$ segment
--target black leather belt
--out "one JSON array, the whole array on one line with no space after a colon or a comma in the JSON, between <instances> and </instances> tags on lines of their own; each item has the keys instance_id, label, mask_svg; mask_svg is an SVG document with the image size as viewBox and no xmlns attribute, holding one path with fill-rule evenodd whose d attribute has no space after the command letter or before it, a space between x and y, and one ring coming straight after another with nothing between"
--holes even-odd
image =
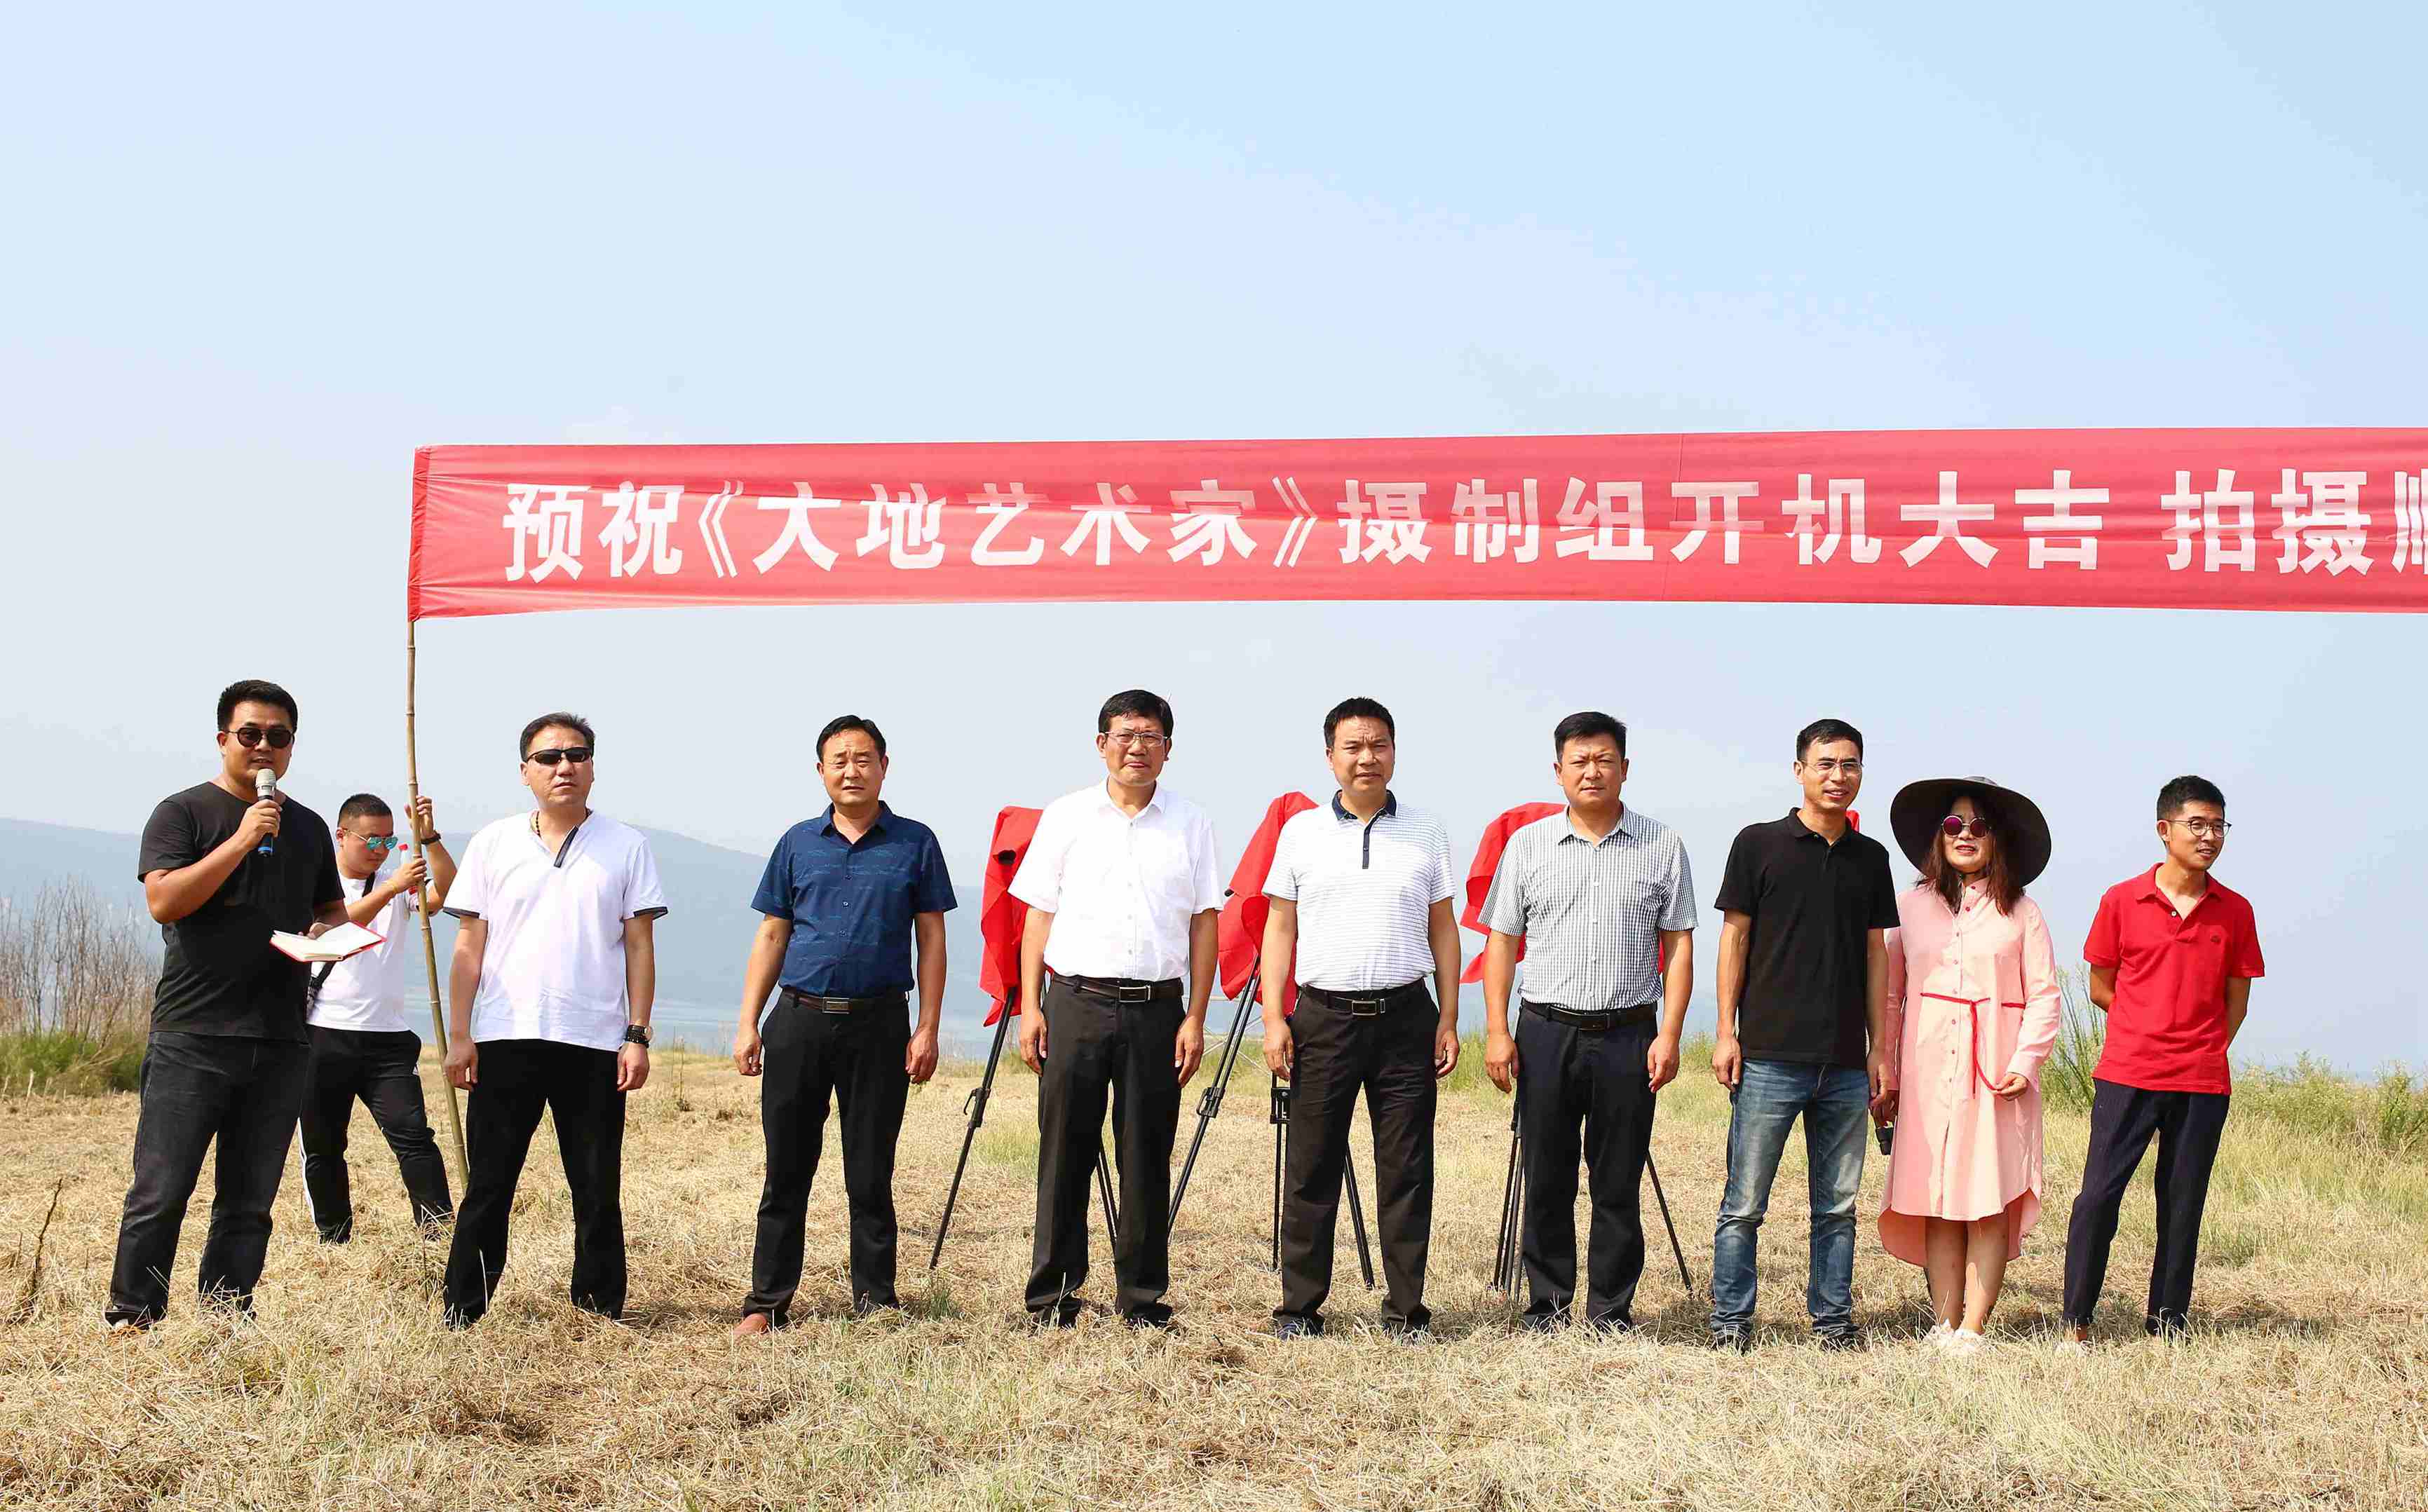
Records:
<instances>
[{"instance_id":1,"label":"black leather belt","mask_svg":"<svg viewBox=\"0 0 2428 1512\"><path fill-rule=\"evenodd\" d=\"M1368 993L1338 993L1302 984L1299 989L1301 995L1324 1007L1347 1013L1353 1017L1377 1016L1406 1002L1422 999L1430 1002L1423 978L1402 985Z\"/></svg>"},{"instance_id":2,"label":"black leather belt","mask_svg":"<svg viewBox=\"0 0 2428 1512\"><path fill-rule=\"evenodd\" d=\"M1176 1000L1183 997L1184 984L1178 977L1153 982L1135 979L1094 978L1071 975L1056 975L1054 981L1084 995L1126 1003Z\"/></svg>"},{"instance_id":3,"label":"black leather belt","mask_svg":"<svg viewBox=\"0 0 2428 1512\"><path fill-rule=\"evenodd\" d=\"M846 1015L901 1004L906 998L903 994L871 997L845 998L811 995L788 988L782 994L783 999L805 1008L831 1015Z\"/></svg>"},{"instance_id":4,"label":"black leather belt","mask_svg":"<svg viewBox=\"0 0 2428 1512\"><path fill-rule=\"evenodd\" d=\"M1618 1028L1652 1027L1656 1021L1657 1003L1649 1002L1623 1009L1590 1013L1579 1012L1555 1004L1547 1004L1527 1000L1522 1003L1523 1011L1533 1013L1548 1021L1589 1032L1602 1032Z\"/></svg>"}]
</instances>

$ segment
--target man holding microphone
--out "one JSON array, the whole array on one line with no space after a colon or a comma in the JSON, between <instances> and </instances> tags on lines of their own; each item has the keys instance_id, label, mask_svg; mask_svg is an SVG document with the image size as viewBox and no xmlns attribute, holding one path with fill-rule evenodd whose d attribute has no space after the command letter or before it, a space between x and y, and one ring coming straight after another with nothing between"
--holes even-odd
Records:
<instances>
[{"instance_id":1,"label":"man holding microphone","mask_svg":"<svg viewBox=\"0 0 2428 1512\"><path fill-rule=\"evenodd\" d=\"M211 1222L196 1276L201 1296L249 1313L271 1227L271 1210L304 1092L306 967L271 946L272 932L316 933L347 919L328 829L317 815L274 791L290 762L298 721L296 700L276 684L247 678L221 692L216 719L221 769L210 780L162 799L143 829L139 870L150 914L162 927L164 949L142 1077L132 1179L124 1204L105 1317L117 1329L145 1328L163 1315L180 1227L206 1151L217 1146Z\"/></svg>"}]
</instances>

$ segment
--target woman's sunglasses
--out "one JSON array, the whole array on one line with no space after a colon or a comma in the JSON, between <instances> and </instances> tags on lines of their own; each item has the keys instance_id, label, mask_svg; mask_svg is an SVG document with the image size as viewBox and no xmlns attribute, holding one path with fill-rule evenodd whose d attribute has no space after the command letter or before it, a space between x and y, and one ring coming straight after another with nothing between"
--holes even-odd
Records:
<instances>
[{"instance_id":1,"label":"woman's sunglasses","mask_svg":"<svg viewBox=\"0 0 2428 1512\"><path fill-rule=\"evenodd\" d=\"M282 750L290 746L295 732L286 726L273 726L267 729L248 724L224 732L233 736L243 748L252 749L266 741L272 750Z\"/></svg>"},{"instance_id":2,"label":"woman's sunglasses","mask_svg":"<svg viewBox=\"0 0 2428 1512\"><path fill-rule=\"evenodd\" d=\"M1962 837L1968 835L1975 837L1986 837L1993 831L1991 822L1986 817L1977 817L1968 821L1960 816L1951 814L1944 818L1940 826L1944 835L1951 838Z\"/></svg>"}]
</instances>

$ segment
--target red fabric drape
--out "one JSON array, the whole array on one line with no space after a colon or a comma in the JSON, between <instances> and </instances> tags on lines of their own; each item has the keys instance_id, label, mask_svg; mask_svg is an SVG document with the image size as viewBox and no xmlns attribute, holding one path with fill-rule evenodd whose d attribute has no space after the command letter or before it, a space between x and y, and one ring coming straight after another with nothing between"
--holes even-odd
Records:
<instances>
[{"instance_id":1,"label":"red fabric drape","mask_svg":"<svg viewBox=\"0 0 2428 1512\"><path fill-rule=\"evenodd\" d=\"M992 1027L1001 1016L1007 1000L1016 998L1020 978L1020 947L1028 907L1010 893L1010 885L1033 837L1042 810L1009 805L998 812L984 874L980 919L983 944L980 971L980 987L993 1001L984 1023Z\"/></svg>"},{"instance_id":2,"label":"red fabric drape","mask_svg":"<svg viewBox=\"0 0 2428 1512\"><path fill-rule=\"evenodd\" d=\"M1232 998L1243 989L1255 964L1271 907L1263 889L1273 859L1282 825L1295 814L1317 806L1312 799L1297 791L1275 798L1269 805L1233 873L1220 918L1219 956L1222 994ZM1296 984L1293 979L1285 990L1286 1012L1295 1009Z\"/></svg>"}]
</instances>

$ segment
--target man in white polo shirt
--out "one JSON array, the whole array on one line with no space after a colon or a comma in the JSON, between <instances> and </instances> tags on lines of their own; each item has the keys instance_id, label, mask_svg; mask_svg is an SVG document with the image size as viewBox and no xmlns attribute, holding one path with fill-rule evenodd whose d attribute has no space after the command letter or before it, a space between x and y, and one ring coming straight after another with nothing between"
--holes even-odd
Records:
<instances>
[{"instance_id":1,"label":"man in white polo shirt","mask_svg":"<svg viewBox=\"0 0 2428 1512\"><path fill-rule=\"evenodd\" d=\"M445 1277L444 1314L449 1326L468 1327L486 1311L506 1260L509 1214L523 1162L543 1110L552 1114L576 1226L570 1295L575 1308L619 1318L628 1288L619 1184L625 1097L645 1084L655 981L652 924L666 909L652 854L640 832L589 809L596 743L590 724L571 713L551 713L532 721L521 735L522 776L538 807L484 827L468 846L446 909L460 920L451 976L447 1072L454 1085L470 1090L467 1114L469 1171Z\"/></svg>"},{"instance_id":2,"label":"man in white polo shirt","mask_svg":"<svg viewBox=\"0 0 2428 1512\"><path fill-rule=\"evenodd\" d=\"M381 935L383 943L338 962L316 968L309 996L307 1088L300 1123L306 1193L314 1225L324 1243L348 1242L353 1214L346 1151L353 1103L364 1103L396 1157L417 1224L446 1221L453 1211L444 1161L427 1120L418 1066L421 1042L408 1015L410 951L399 945L415 907L440 908L457 870L436 830L431 800L421 797L414 807L417 853L384 882L377 876L385 858L399 843L392 808L375 794L356 793L338 811L336 854L349 921Z\"/></svg>"},{"instance_id":3,"label":"man in white polo shirt","mask_svg":"<svg viewBox=\"0 0 2428 1512\"><path fill-rule=\"evenodd\" d=\"M1264 1049L1269 1068L1293 1085L1280 1243L1284 1294L1275 1327L1284 1338L1320 1334L1331 1276L1337 1207L1356 1097L1366 1094L1375 1149L1378 1233L1386 1280L1385 1329L1410 1339L1428 1332L1430 1314L1422 1300L1433 1198L1433 1140L1437 1083L1456 1064L1459 943L1452 901L1455 888L1446 833L1439 821L1400 804L1388 788L1396 767L1395 722L1372 698L1351 698L1326 715L1324 746L1338 789L1331 804L1294 815L1282 829L1265 890L1271 902L1262 948L1266 963L1296 961L1299 999L1294 1018L1283 1016L1288 972L1270 968L1263 979Z\"/></svg>"},{"instance_id":4,"label":"man in white polo shirt","mask_svg":"<svg viewBox=\"0 0 2428 1512\"><path fill-rule=\"evenodd\" d=\"M1171 748L1173 717L1169 703L1150 691L1132 689L1102 706L1096 744L1108 776L1045 807L1010 891L1029 907L1023 940L1019 1052L1040 1078L1040 1188L1026 1309L1041 1325L1067 1326L1075 1321L1089 1266L1087 1208L1109 1092L1121 1193L1115 1268L1117 1312L1133 1326L1168 1325L1170 1163L1182 1091L1203 1058L1205 1015L1214 975L1221 891L1212 825L1200 807L1158 786Z\"/></svg>"}]
</instances>

